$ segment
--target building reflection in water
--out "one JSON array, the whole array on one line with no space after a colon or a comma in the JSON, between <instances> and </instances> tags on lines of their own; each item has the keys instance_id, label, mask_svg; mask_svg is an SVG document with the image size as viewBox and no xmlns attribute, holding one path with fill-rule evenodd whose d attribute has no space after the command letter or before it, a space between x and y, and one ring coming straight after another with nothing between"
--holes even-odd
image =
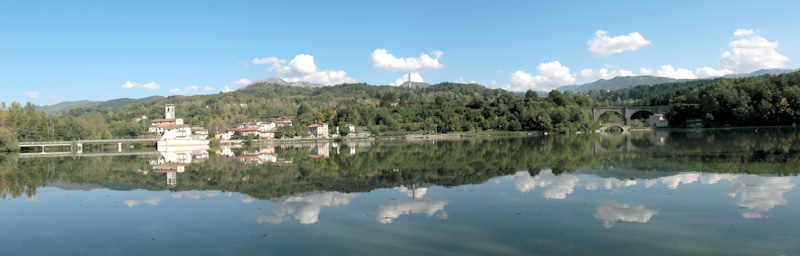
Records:
<instances>
[{"instance_id":1,"label":"building reflection in water","mask_svg":"<svg viewBox=\"0 0 800 256\"><path fill-rule=\"evenodd\" d=\"M274 146L269 146L260 148L254 151L245 150L241 151L239 155L234 154L230 147L222 147L220 151L218 151L221 155L225 156L229 159L233 159L243 163L252 164L271 164L281 166L287 166L293 164L293 160L289 159L284 159L279 157Z\"/></svg>"},{"instance_id":2,"label":"building reflection in water","mask_svg":"<svg viewBox=\"0 0 800 256\"><path fill-rule=\"evenodd\" d=\"M165 173L167 180L166 185L172 187L177 185L177 174L185 172L185 167L193 163L202 162L208 159L208 146L203 147L178 147L170 148L170 150L160 152L158 159L149 161L154 172L159 173Z\"/></svg>"}]
</instances>

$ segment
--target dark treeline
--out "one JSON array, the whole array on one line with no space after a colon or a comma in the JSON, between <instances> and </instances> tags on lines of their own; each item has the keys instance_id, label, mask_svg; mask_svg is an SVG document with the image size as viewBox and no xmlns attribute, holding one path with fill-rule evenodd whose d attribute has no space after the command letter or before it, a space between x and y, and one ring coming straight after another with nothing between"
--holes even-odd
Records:
<instances>
[{"instance_id":1,"label":"dark treeline","mask_svg":"<svg viewBox=\"0 0 800 256\"><path fill-rule=\"evenodd\" d=\"M609 105L642 106L672 105L676 107L668 115L671 126L683 126L688 119L701 119L706 127L791 125L800 123L800 72L793 72L777 75L768 75L756 77L695 80L685 82L638 86L630 88L605 92L594 91L587 94L598 101Z\"/></svg>"},{"instance_id":2,"label":"dark treeline","mask_svg":"<svg viewBox=\"0 0 800 256\"><path fill-rule=\"evenodd\" d=\"M680 126L690 119L702 119L706 127L735 126L751 126L792 125L800 123L800 72L794 72L775 76L766 76L730 79L722 79L706 85L683 89L675 93L658 95L649 99L651 103L661 105L672 105L676 106L669 114L670 121L673 126Z\"/></svg>"},{"instance_id":3,"label":"dark treeline","mask_svg":"<svg viewBox=\"0 0 800 256\"><path fill-rule=\"evenodd\" d=\"M669 95L678 95L685 92L681 89L692 88L713 83L721 79L719 79L702 79L680 82L666 83L651 85L641 85L622 89L606 91L591 91L584 93L601 102L613 106L656 106L662 103L652 97L659 95L662 97L669 97Z\"/></svg>"}]
</instances>

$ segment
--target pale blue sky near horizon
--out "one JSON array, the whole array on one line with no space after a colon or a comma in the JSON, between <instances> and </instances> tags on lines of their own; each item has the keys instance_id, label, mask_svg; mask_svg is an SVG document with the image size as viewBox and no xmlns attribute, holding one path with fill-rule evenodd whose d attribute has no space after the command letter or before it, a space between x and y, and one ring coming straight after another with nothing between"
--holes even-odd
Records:
<instances>
[{"instance_id":1,"label":"pale blue sky near horizon","mask_svg":"<svg viewBox=\"0 0 800 256\"><path fill-rule=\"evenodd\" d=\"M320 83L363 82L375 85L393 84L410 72L417 72L425 82L477 82L489 87L523 91L529 89L545 91L563 85L585 83L618 75L652 75L681 78L701 78L716 74L751 72L761 68L800 68L800 15L800 1L479 1L76 1L0 1L0 101L8 103L13 101L47 105L68 101L218 93L226 89L235 90L244 83L274 76Z\"/></svg>"}]
</instances>

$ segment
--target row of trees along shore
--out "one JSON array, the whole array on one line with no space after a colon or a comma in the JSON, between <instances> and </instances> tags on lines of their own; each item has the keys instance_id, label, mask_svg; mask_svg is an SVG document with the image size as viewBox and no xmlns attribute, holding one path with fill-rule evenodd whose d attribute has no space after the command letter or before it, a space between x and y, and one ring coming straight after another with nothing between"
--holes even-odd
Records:
<instances>
[{"instance_id":1,"label":"row of trees along shore","mask_svg":"<svg viewBox=\"0 0 800 256\"><path fill-rule=\"evenodd\" d=\"M233 92L191 96L152 97L142 101L109 109L79 108L63 113L50 115L37 110L33 104L0 103L0 150L7 150L14 139L24 141L130 138L147 136L148 121L134 122L133 118L144 115L152 119L163 118L163 106L168 103L177 104L176 115L185 119L186 124L207 127L212 134L215 130L233 127L237 123L251 121L266 121L277 116L294 116L295 129L279 131L284 136L303 135L303 127L315 122L327 122L332 127L348 124L356 125L359 130L368 129L374 133L406 131L413 132L442 132L499 130L510 131L538 131L561 132L594 130L598 125L582 107L606 106L618 103L629 105L672 105L676 106L668 115L672 126L679 126L689 119L703 119L707 126L790 125L800 122L800 71L778 75L730 79L695 80L685 82L633 87L609 92L582 93L552 91L544 98L532 91L520 95L498 89L490 89L478 84L441 83L424 88L415 88L367 85L362 83L313 88L257 83Z\"/></svg>"}]
</instances>

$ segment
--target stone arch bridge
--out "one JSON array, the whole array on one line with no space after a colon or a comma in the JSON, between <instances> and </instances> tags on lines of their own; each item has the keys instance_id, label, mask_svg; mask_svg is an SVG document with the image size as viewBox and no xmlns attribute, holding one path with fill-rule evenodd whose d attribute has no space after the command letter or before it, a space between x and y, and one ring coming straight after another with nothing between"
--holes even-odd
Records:
<instances>
[{"instance_id":1,"label":"stone arch bridge","mask_svg":"<svg viewBox=\"0 0 800 256\"><path fill-rule=\"evenodd\" d=\"M593 115L593 120L598 121L601 115L607 112L615 112L619 114L624 117L625 125L628 125L631 120L631 118L635 113L644 111L653 114L666 114L671 110L673 106L641 106L639 107L588 107L583 109Z\"/></svg>"}]
</instances>

